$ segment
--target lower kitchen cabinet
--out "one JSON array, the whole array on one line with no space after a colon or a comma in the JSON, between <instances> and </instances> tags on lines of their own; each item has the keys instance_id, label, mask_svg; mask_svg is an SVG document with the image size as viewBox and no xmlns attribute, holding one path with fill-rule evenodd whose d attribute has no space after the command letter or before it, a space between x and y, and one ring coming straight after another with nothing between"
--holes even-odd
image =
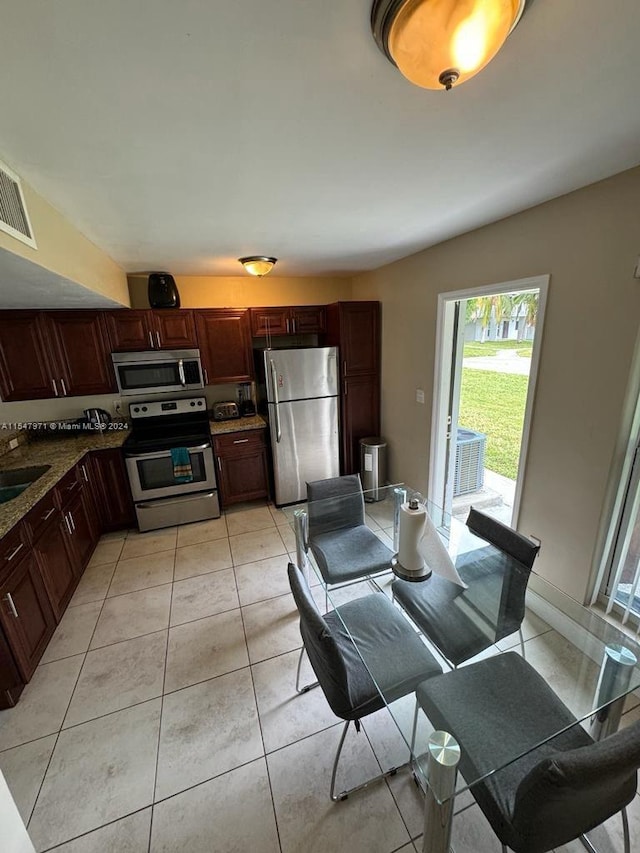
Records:
<instances>
[{"instance_id":1,"label":"lower kitchen cabinet","mask_svg":"<svg viewBox=\"0 0 640 853\"><path fill-rule=\"evenodd\" d=\"M234 503L265 497L269 495L267 456L264 429L241 431L214 436L214 449L217 459L219 491L222 505L227 506Z\"/></svg>"},{"instance_id":2,"label":"lower kitchen cabinet","mask_svg":"<svg viewBox=\"0 0 640 853\"><path fill-rule=\"evenodd\" d=\"M90 507L86 488L63 509L67 534L66 541L73 569L77 576L81 575L89 560L97 542L98 534Z\"/></svg>"},{"instance_id":3,"label":"lower kitchen cabinet","mask_svg":"<svg viewBox=\"0 0 640 853\"><path fill-rule=\"evenodd\" d=\"M29 548L10 573L6 574L0 585L0 624L12 652L16 667L25 682L30 679L55 629L56 623L43 581L36 556Z\"/></svg>"},{"instance_id":4,"label":"lower kitchen cabinet","mask_svg":"<svg viewBox=\"0 0 640 853\"><path fill-rule=\"evenodd\" d=\"M7 709L15 706L22 691L25 685L25 680L21 676L16 665L14 657L0 624L0 710Z\"/></svg>"},{"instance_id":5,"label":"lower kitchen cabinet","mask_svg":"<svg viewBox=\"0 0 640 853\"><path fill-rule=\"evenodd\" d=\"M87 469L90 477L98 515L99 526L103 533L136 526L136 517L123 455L121 449L116 448L111 449L99 450L91 452L91 466Z\"/></svg>"},{"instance_id":6,"label":"lower kitchen cabinet","mask_svg":"<svg viewBox=\"0 0 640 853\"><path fill-rule=\"evenodd\" d=\"M50 603L57 621L61 619L76 586L78 578L68 553L67 542L69 535L68 522L60 511L56 509L55 514L34 544L33 549L37 559Z\"/></svg>"},{"instance_id":7,"label":"lower kitchen cabinet","mask_svg":"<svg viewBox=\"0 0 640 853\"><path fill-rule=\"evenodd\" d=\"M341 414L342 426L342 474L358 473L360 465L360 452L359 441L363 438L378 435L380 430L379 375L354 376L342 380Z\"/></svg>"}]
</instances>

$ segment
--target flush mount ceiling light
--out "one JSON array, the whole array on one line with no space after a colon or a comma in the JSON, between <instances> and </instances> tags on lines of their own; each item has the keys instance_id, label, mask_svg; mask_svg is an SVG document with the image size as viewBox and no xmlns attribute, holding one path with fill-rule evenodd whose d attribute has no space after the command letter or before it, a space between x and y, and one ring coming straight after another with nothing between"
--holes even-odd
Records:
<instances>
[{"instance_id":1,"label":"flush mount ceiling light","mask_svg":"<svg viewBox=\"0 0 640 853\"><path fill-rule=\"evenodd\" d=\"M248 273L254 276L262 277L268 274L276 263L277 259L273 257L261 256L246 256L238 259Z\"/></svg>"},{"instance_id":2,"label":"flush mount ceiling light","mask_svg":"<svg viewBox=\"0 0 640 853\"><path fill-rule=\"evenodd\" d=\"M485 67L498 52L532 0L374 0L371 15L372 31L377 44L387 57L409 81L423 88L449 90L455 84L459 85L472 77Z\"/></svg>"}]
</instances>

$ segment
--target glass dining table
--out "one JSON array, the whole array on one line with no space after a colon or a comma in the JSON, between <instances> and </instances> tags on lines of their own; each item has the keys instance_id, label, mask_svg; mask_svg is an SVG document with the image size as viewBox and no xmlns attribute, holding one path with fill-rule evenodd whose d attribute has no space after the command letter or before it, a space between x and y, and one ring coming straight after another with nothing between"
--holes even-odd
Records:
<instances>
[{"instance_id":1,"label":"glass dining table","mask_svg":"<svg viewBox=\"0 0 640 853\"><path fill-rule=\"evenodd\" d=\"M395 599L394 580L408 577L397 563L402 507L415 495L424 503L439 537L438 548L423 539L424 579L411 582L428 592L437 577L440 591L451 586L442 606L447 608L446 631L466 631L473 639L469 661L477 660L476 647L480 658L516 650L524 656L574 716L573 726L582 726L595 741L616 732L629 694L640 691L640 645L638 638L623 632L592 609L582 606L547 580L473 533L463 522L424 500L406 485L396 484L364 494L365 523L395 554L394 567L370 577L359 578L345 585L326 588L316 598L337 611L384 702L395 738L400 741L415 780L425 794L423 853L447 853L457 797L459 802L483 780L560 734L555 725L539 728L529 741L520 741L516 751L497 749L491 765L459 774L460 747L450 732L436 731L413 695L397 700L389 694L375 673L381 669L366 647L350 629L347 616L340 612L340 605L353 598L379 592ZM309 513L335 517L335 498L285 509L295 534L297 564L320 591L325 584L309 543ZM520 633L506 603L513 588L526 588L526 605ZM441 542L465 585L442 578ZM423 639L446 673L453 668L436 636ZM500 713L496 713L496 742L500 739ZM430 575L430 561L436 570Z\"/></svg>"}]
</instances>

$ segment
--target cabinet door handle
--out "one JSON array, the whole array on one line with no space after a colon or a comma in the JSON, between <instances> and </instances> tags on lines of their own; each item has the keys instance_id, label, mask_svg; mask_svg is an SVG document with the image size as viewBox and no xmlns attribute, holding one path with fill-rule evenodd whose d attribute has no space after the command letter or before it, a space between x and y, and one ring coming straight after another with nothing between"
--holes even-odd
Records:
<instances>
[{"instance_id":1,"label":"cabinet door handle","mask_svg":"<svg viewBox=\"0 0 640 853\"><path fill-rule=\"evenodd\" d=\"M345 359L343 362L343 376L346 377L347 373L347 363Z\"/></svg>"},{"instance_id":2,"label":"cabinet door handle","mask_svg":"<svg viewBox=\"0 0 640 853\"><path fill-rule=\"evenodd\" d=\"M218 464L219 471L222 472L222 463L221 458L219 455L217 458Z\"/></svg>"},{"instance_id":3,"label":"cabinet door handle","mask_svg":"<svg viewBox=\"0 0 640 853\"><path fill-rule=\"evenodd\" d=\"M55 508L53 508L49 510L42 518L45 522L55 511Z\"/></svg>"},{"instance_id":4,"label":"cabinet door handle","mask_svg":"<svg viewBox=\"0 0 640 853\"><path fill-rule=\"evenodd\" d=\"M233 442L234 446L236 444L248 443L249 441L249 439L244 439L240 440L234 440Z\"/></svg>"},{"instance_id":5,"label":"cabinet door handle","mask_svg":"<svg viewBox=\"0 0 640 853\"><path fill-rule=\"evenodd\" d=\"M63 394L63 396L67 396L68 392L63 378L61 378L60 381Z\"/></svg>"},{"instance_id":6,"label":"cabinet door handle","mask_svg":"<svg viewBox=\"0 0 640 853\"><path fill-rule=\"evenodd\" d=\"M295 319L292 319L291 322L292 333L294 333L295 335L296 329L296 323Z\"/></svg>"},{"instance_id":7,"label":"cabinet door handle","mask_svg":"<svg viewBox=\"0 0 640 853\"><path fill-rule=\"evenodd\" d=\"M289 319L286 319L286 329L288 335L290 331L290 326Z\"/></svg>"},{"instance_id":8,"label":"cabinet door handle","mask_svg":"<svg viewBox=\"0 0 640 853\"><path fill-rule=\"evenodd\" d=\"M348 394L348 383L346 379L344 381L344 395L347 396Z\"/></svg>"},{"instance_id":9,"label":"cabinet door handle","mask_svg":"<svg viewBox=\"0 0 640 853\"><path fill-rule=\"evenodd\" d=\"M6 562L9 562L14 559L17 555L23 548L24 547L23 543L20 543L13 551L10 555L8 555L5 559Z\"/></svg>"},{"instance_id":10,"label":"cabinet door handle","mask_svg":"<svg viewBox=\"0 0 640 853\"><path fill-rule=\"evenodd\" d=\"M68 514L65 514L64 518L65 522L69 535L72 535L72 530L70 525L69 518Z\"/></svg>"},{"instance_id":11,"label":"cabinet door handle","mask_svg":"<svg viewBox=\"0 0 640 853\"><path fill-rule=\"evenodd\" d=\"M76 528L75 524L72 513L73 512L69 511L68 515L72 530L74 533Z\"/></svg>"},{"instance_id":12,"label":"cabinet door handle","mask_svg":"<svg viewBox=\"0 0 640 853\"><path fill-rule=\"evenodd\" d=\"M4 598L4 599L8 604L12 614L16 618L20 618L10 593L7 593Z\"/></svg>"},{"instance_id":13,"label":"cabinet door handle","mask_svg":"<svg viewBox=\"0 0 640 853\"><path fill-rule=\"evenodd\" d=\"M160 335L159 331L156 331L155 336L156 334L157 346L159 350L162 347Z\"/></svg>"},{"instance_id":14,"label":"cabinet door handle","mask_svg":"<svg viewBox=\"0 0 640 853\"><path fill-rule=\"evenodd\" d=\"M78 481L74 481L67 487L67 491L72 493L74 489L78 487L79 484Z\"/></svg>"},{"instance_id":15,"label":"cabinet door handle","mask_svg":"<svg viewBox=\"0 0 640 853\"><path fill-rule=\"evenodd\" d=\"M148 334L150 346L151 349L154 349L154 345L152 333L153 332L149 331Z\"/></svg>"},{"instance_id":16,"label":"cabinet door handle","mask_svg":"<svg viewBox=\"0 0 640 853\"><path fill-rule=\"evenodd\" d=\"M82 463L81 468L85 482L89 483L89 480L86 468L84 464L83 465Z\"/></svg>"},{"instance_id":17,"label":"cabinet door handle","mask_svg":"<svg viewBox=\"0 0 640 853\"><path fill-rule=\"evenodd\" d=\"M57 387L56 380L52 378L52 383L55 396L58 397L59 395Z\"/></svg>"},{"instance_id":18,"label":"cabinet door handle","mask_svg":"<svg viewBox=\"0 0 640 853\"><path fill-rule=\"evenodd\" d=\"M204 378L204 384L206 385L210 384L208 382L208 374L206 368L203 368Z\"/></svg>"}]
</instances>

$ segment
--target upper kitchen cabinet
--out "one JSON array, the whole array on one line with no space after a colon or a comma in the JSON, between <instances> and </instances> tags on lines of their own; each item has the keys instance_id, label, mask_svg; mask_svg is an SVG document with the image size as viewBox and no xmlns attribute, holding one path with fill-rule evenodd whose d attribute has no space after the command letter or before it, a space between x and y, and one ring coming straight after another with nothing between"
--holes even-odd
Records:
<instances>
[{"instance_id":1,"label":"upper kitchen cabinet","mask_svg":"<svg viewBox=\"0 0 640 853\"><path fill-rule=\"evenodd\" d=\"M50 367L53 385L56 396L88 395L109 393L117 389L102 312L92 311L53 311L43 313L46 334L50 344L53 357Z\"/></svg>"},{"instance_id":2,"label":"upper kitchen cabinet","mask_svg":"<svg viewBox=\"0 0 640 853\"><path fill-rule=\"evenodd\" d=\"M0 313L0 388L4 402L62 396L109 393L115 390L115 381L103 319L99 311L54 311L48 312L6 311Z\"/></svg>"},{"instance_id":3,"label":"upper kitchen cabinet","mask_svg":"<svg viewBox=\"0 0 640 853\"><path fill-rule=\"evenodd\" d=\"M4 402L46 398L54 395L41 317L38 312L26 311L2 311L0 315L0 394Z\"/></svg>"},{"instance_id":4,"label":"upper kitchen cabinet","mask_svg":"<svg viewBox=\"0 0 640 853\"><path fill-rule=\"evenodd\" d=\"M112 352L142 351L152 349L188 349L197 347L195 325L192 311L179 309L151 310L136 310L122 309L105 313L109 338Z\"/></svg>"},{"instance_id":5,"label":"upper kitchen cabinet","mask_svg":"<svg viewBox=\"0 0 640 853\"><path fill-rule=\"evenodd\" d=\"M251 308L251 332L254 337L279 336L295 334L319 334L324 333L326 326L326 310L324 305L310 306L276 307Z\"/></svg>"},{"instance_id":6,"label":"upper kitchen cabinet","mask_svg":"<svg viewBox=\"0 0 640 853\"><path fill-rule=\"evenodd\" d=\"M371 301L340 302L327 306L328 317L327 330L327 344L339 346L343 377L348 377L378 373L380 361L380 303Z\"/></svg>"},{"instance_id":7,"label":"upper kitchen cabinet","mask_svg":"<svg viewBox=\"0 0 640 853\"><path fill-rule=\"evenodd\" d=\"M250 381L253 377L253 354L251 344L249 309L209 309L196 311L197 337L204 371L206 384L215 384L231 382Z\"/></svg>"}]
</instances>

